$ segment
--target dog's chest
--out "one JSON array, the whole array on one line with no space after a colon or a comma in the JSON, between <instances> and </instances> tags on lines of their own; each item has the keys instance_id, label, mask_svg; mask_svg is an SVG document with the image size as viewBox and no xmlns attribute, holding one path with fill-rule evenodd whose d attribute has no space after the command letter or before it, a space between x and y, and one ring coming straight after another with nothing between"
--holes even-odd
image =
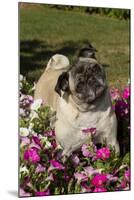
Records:
<instances>
[{"instance_id":1,"label":"dog's chest","mask_svg":"<svg viewBox=\"0 0 134 200\"><path fill-rule=\"evenodd\" d=\"M65 121L65 123L69 123L67 124L77 129L80 129L84 127L90 127L88 128L96 127L96 128L100 126L101 124L101 127L103 122L105 124L107 120L106 120L109 115L109 110L110 108L105 111L97 110L98 111L81 112L76 109L72 104L70 104L63 100L60 101L59 112L59 118L62 118L62 121Z\"/></svg>"},{"instance_id":2,"label":"dog's chest","mask_svg":"<svg viewBox=\"0 0 134 200\"><path fill-rule=\"evenodd\" d=\"M109 108L105 111L97 110L99 111L93 112L79 112L73 105L68 103L61 98L61 100L57 110L57 120L55 125L56 137L57 140L59 144L63 147L65 152L68 153L68 154L77 149L84 143L88 140L88 134L84 134L82 130L84 128L96 128L96 135L98 138L98 134L103 131L106 126L109 126Z\"/></svg>"}]
</instances>

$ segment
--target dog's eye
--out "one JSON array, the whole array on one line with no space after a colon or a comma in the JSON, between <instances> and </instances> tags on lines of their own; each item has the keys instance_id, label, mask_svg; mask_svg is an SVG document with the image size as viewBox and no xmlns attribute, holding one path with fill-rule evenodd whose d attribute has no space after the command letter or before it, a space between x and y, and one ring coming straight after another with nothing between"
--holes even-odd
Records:
<instances>
[{"instance_id":1,"label":"dog's eye","mask_svg":"<svg viewBox=\"0 0 134 200\"><path fill-rule=\"evenodd\" d=\"M84 81L83 83L82 81L78 83L76 87L76 91L78 92L82 92L81 91L84 85Z\"/></svg>"}]
</instances>

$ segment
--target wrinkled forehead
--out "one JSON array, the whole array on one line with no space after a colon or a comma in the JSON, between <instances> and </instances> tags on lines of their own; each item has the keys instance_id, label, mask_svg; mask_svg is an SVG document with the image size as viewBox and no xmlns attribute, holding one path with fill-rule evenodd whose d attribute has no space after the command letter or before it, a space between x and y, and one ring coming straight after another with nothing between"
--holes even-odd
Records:
<instances>
[{"instance_id":1,"label":"wrinkled forehead","mask_svg":"<svg viewBox=\"0 0 134 200\"><path fill-rule=\"evenodd\" d=\"M72 70L72 75L75 73L82 73L88 69L88 68L92 68L91 69L96 65L97 65L97 64L101 67L97 62L95 59L90 59L86 58L88 59L82 59L82 58L73 66L71 72Z\"/></svg>"}]
</instances>

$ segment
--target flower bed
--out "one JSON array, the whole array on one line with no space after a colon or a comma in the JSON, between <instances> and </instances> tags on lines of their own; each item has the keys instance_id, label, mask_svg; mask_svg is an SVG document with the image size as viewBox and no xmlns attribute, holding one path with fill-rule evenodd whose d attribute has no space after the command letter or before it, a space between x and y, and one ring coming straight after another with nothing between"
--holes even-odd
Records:
<instances>
[{"instance_id":1,"label":"flower bed","mask_svg":"<svg viewBox=\"0 0 134 200\"><path fill-rule=\"evenodd\" d=\"M129 154L130 148L130 128L129 124L130 102L129 103L130 92L129 85L126 86L122 92L115 88L110 88L113 106L117 115L119 126L118 130L119 134L119 140L121 148L121 156L116 156L113 146L107 146L105 143L99 148L93 144L92 137L95 133L96 129L84 129L82 134L90 134L91 138L87 144L83 144L81 148L72 154L69 158L65 160L61 157L62 149L56 144L55 137L55 132L49 127L49 119L51 115L50 107L46 106L42 106L42 100L38 100L34 101L32 96L34 89L34 85L28 83L26 79L21 75L20 78L20 171L19 175L20 185L20 197L29 196L40 196L60 194L72 194L90 192L102 192L111 191L130 190L130 158Z\"/></svg>"}]
</instances>

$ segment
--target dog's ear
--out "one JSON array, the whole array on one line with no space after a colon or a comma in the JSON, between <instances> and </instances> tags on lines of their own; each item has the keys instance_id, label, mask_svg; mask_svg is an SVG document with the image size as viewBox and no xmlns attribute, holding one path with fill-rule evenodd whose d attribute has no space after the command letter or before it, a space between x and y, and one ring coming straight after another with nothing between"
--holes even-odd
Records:
<instances>
[{"instance_id":1,"label":"dog's ear","mask_svg":"<svg viewBox=\"0 0 134 200\"><path fill-rule=\"evenodd\" d=\"M78 54L78 57L92 58L96 58L95 55L96 51L97 52L96 48L94 48L90 43L81 48Z\"/></svg>"},{"instance_id":2,"label":"dog's ear","mask_svg":"<svg viewBox=\"0 0 134 200\"><path fill-rule=\"evenodd\" d=\"M68 72L63 72L59 77L56 84L55 89L55 90L61 97L61 91L66 92L70 91L69 90L69 76Z\"/></svg>"}]
</instances>

